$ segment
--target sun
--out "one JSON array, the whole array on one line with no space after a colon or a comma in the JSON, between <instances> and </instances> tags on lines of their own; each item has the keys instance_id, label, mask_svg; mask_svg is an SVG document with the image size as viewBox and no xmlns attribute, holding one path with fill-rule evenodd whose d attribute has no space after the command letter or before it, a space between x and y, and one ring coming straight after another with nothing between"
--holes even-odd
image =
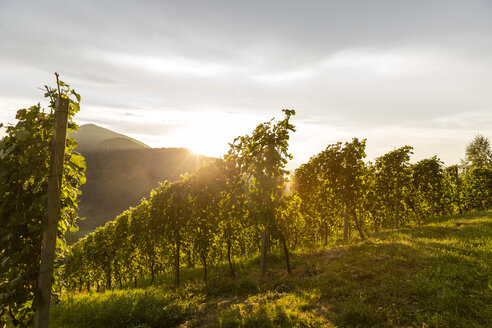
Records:
<instances>
[{"instance_id":1,"label":"sun","mask_svg":"<svg viewBox=\"0 0 492 328\"><path fill-rule=\"evenodd\" d=\"M228 143L226 139L218 133L213 135L211 134L199 136L189 141L188 145L186 148L190 149L194 153L218 158L223 156L227 152L228 148Z\"/></svg>"},{"instance_id":2,"label":"sun","mask_svg":"<svg viewBox=\"0 0 492 328\"><path fill-rule=\"evenodd\" d=\"M213 114L209 113L205 115L198 115L190 122L191 124L181 131L183 144L187 148L191 150L192 152L212 157L221 157L227 152L229 147L228 143L234 138L235 124L228 119L227 115Z\"/></svg>"},{"instance_id":3,"label":"sun","mask_svg":"<svg viewBox=\"0 0 492 328\"><path fill-rule=\"evenodd\" d=\"M171 124L172 131L165 136L166 140L166 144L186 148L197 154L219 158L225 155L229 149L229 144L237 137L248 133L255 127L258 118L253 115L238 113L228 113L217 111L204 110L200 112L178 112L166 113L167 117L173 122L174 128Z\"/></svg>"}]
</instances>

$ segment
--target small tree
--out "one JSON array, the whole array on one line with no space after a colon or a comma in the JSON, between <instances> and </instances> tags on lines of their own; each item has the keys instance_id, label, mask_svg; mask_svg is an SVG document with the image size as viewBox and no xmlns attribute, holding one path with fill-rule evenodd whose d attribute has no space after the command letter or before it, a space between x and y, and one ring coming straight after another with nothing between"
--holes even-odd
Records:
<instances>
[{"instance_id":1,"label":"small tree","mask_svg":"<svg viewBox=\"0 0 492 328\"><path fill-rule=\"evenodd\" d=\"M396 230L399 226L400 220L400 204L402 197L402 189L410 182L410 173L409 164L410 154L412 154L413 147L409 146L404 146L394 150L376 159L375 164L377 175L377 183L380 190L383 203L385 203L385 207L388 209L393 205L393 226Z\"/></svg>"},{"instance_id":2,"label":"small tree","mask_svg":"<svg viewBox=\"0 0 492 328\"><path fill-rule=\"evenodd\" d=\"M413 165L413 180L415 189L422 197L420 204L421 209L426 204L428 209L430 207L430 216L434 217L436 208L443 196L443 172L442 163L435 155L432 158L424 159Z\"/></svg>"},{"instance_id":3,"label":"small tree","mask_svg":"<svg viewBox=\"0 0 492 328\"><path fill-rule=\"evenodd\" d=\"M476 209L481 210L489 209L492 204L492 168L484 167L473 167L468 173L465 179L464 183L465 205L468 210Z\"/></svg>"},{"instance_id":4,"label":"small tree","mask_svg":"<svg viewBox=\"0 0 492 328\"><path fill-rule=\"evenodd\" d=\"M184 232L190 221L192 214L192 203L190 193L190 176L181 176L179 180L172 183L166 181L162 184L151 194L150 207L150 214L154 220L156 232L160 233L170 245L173 245L174 251L174 260L175 286L178 286L180 281L180 262L181 248L186 240L187 235Z\"/></svg>"},{"instance_id":5,"label":"small tree","mask_svg":"<svg viewBox=\"0 0 492 328\"><path fill-rule=\"evenodd\" d=\"M235 276L232 258L233 245L242 237L243 241L246 238L247 224L246 220L247 212L245 204L244 189L243 181L241 179L241 168L238 164L233 154L231 156L228 154L224 156L224 167L225 189L221 194L220 209L217 215L219 216L218 229L221 239L226 245L229 268L231 276Z\"/></svg>"},{"instance_id":6,"label":"small tree","mask_svg":"<svg viewBox=\"0 0 492 328\"><path fill-rule=\"evenodd\" d=\"M310 160L296 169L292 181L292 190L301 198L300 210L305 219L307 228L304 234L314 243L318 240L322 240L326 246L329 233L333 231L337 226L337 218L341 212L338 199L332 189L328 187L325 177L326 171L326 150L319 154L310 158Z\"/></svg>"},{"instance_id":7,"label":"small tree","mask_svg":"<svg viewBox=\"0 0 492 328\"><path fill-rule=\"evenodd\" d=\"M492 152L489 139L481 134L477 134L473 140L467 145L466 150L466 157L463 163L466 169L470 169L473 167L480 167L485 166L492 169Z\"/></svg>"},{"instance_id":8,"label":"small tree","mask_svg":"<svg viewBox=\"0 0 492 328\"><path fill-rule=\"evenodd\" d=\"M460 175L459 165L452 165L445 168L444 171L444 191L448 208L447 212L451 214L455 213L455 209L457 209L458 213L462 214L462 201L461 197L462 189L462 178Z\"/></svg>"},{"instance_id":9,"label":"small tree","mask_svg":"<svg viewBox=\"0 0 492 328\"><path fill-rule=\"evenodd\" d=\"M250 212L257 218L257 223L263 227L260 264L260 276L263 277L266 271L267 244L270 238L270 232L278 232L275 217L275 210L280 204L280 200L282 196L286 173L285 166L287 160L293 158L288 152L289 131L295 131L294 127L289 121L291 116L295 115L295 111L283 109L286 116L283 120L276 122L272 120L261 124L256 127L252 134L236 138L231 145L230 156L234 154L245 177L248 187L248 199L250 206ZM290 274L288 251L284 237L280 232L280 237L284 250L286 269Z\"/></svg>"},{"instance_id":10,"label":"small tree","mask_svg":"<svg viewBox=\"0 0 492 328\"><path fill-rule=\"evenodd\" d=\"M213 245L214 238L217 234L218 222L220 218L221 202L222 193L225 189L224 160L218 159L201 167L190 179L192 202L194 210L190 233L194 247L194 249L199 256L204 269L204 280L207 281L207 270L208 258L210 250Z\"/></svg>"}]
</instances>

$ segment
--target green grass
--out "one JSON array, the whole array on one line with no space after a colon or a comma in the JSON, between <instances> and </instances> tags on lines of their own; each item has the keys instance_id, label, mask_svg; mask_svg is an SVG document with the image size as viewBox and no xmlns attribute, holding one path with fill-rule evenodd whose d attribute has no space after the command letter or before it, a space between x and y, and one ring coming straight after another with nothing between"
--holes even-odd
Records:
<instances>
[{"instance_id":1,"label":"green grass","mask_svg":"<svg viewBox=\"0 0 492 328\"><path fill-rule=\"evenodd\" d=\"M274 253L269 256L269 271L263 282L258 280L258 259L243 260L239 265L240 278L227 278L227 266L219 266L212 270L207 285L200 281L201 270L183 270L184 284L176 292L169 288L172 278L166 275L159 277L162 287L77 295L65 299L52 310L52 326L57 327L296 327L492 327L492 211L459 216L439 218L428 224L375 234L365 241L353 241L349 244L334 241L332 245L314 250L298 250L292 254L293 273L290 277L284 272L281 254Z\"/></svg>"}]
</instances>

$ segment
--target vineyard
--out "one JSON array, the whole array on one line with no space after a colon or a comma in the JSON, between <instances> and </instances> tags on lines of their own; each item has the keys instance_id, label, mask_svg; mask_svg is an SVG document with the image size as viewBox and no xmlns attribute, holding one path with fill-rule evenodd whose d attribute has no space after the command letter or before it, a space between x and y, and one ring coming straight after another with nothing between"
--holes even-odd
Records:
<instances>
[{"instance_id":1,"label":"vineyard","mask_svg":"<svg viewBox=\"0 0 492 328\"><path fill-rule=\"evenodd\" d=\"M208 282L203 281L202 268L182 266L182 284L178 289L173 288L173 275L169 271L156 276L153 287L149 277L142 278L137 289L130 283L111 290L67 293L53 310L52 321L53 327L296 327L489 327L492 323L492 292L490 288L492 255L492 211L471 214L439 217L422 224L413 224L393 232L385 231L373 234L366 240L351 239L346 243L336 239L342 235L330 237L326 246L298 247L292 253L292 275L285 273L281 251L273 250L268 257L270 268L264 279L258 279L258 257L237 258L235 278L229 276L228 262L211 265Z\"/></svg>"},{"instance_id":2,"label":"vineyard","mask_svg":"<svg viewBox=\"0 0 492 328\"><path fill-rule=\"evenodd\" d=\"M75 243L67 254L63 278L66 288L73 290L110 289L131 283L137 288L139 279L149 278L151 286L157 274L172 271L174 275L174 286L180 285L180 267L201 267L206 282L209 266L227 263L229 276L236 276L235 259L260 255L259 277L263 277L267 270L266 254L271 250L282 250L286 272L291 274L289 251L326 245L331 238L342 231L344 241L355 236L362 240L381 230L422 223L434 217L490 208L492 171L489 167L471 167L461 171L457 165L445 168L436 156L409 164L412 147L404 146L375 159L375 163L364 162L365 141L354 139L350 142L333 144L296 170L290 180L286 179L284 165L288 158L287 148L288 132L294 130L288 119L295 112L287 111L285 119L278 122L269 122L259 125L251 135L236 139L227 155L203 166L195 174L183 176L176 182L164 182L154 191L149 199L123 213L107 224Z\"/></svg>"},{"instance_id":3,"label":"vineyard","mask_svg":"<svg viewBox=\"0 0 492 328\"><path fill-rule=\"evenodd\" d=\"M78 294L75 305L87 308L93 302L104 308L138 302L143 297L150 307L158 306L155 313L141 305L147 319L137 322L116 323L116 318L99 321L102 326L137 326L156 314L160 319L147 325L156 327L177 325L205 310L202 306L212 306L205 298L232 295L244 298L256 290L270 302L258 300L246 311L228 304L222 313L215 313L209 324L219 326L248 326L240 316L253 315L273 326L315 326L332 324L327 317L344 326L355 326L363 321L373 325L409 325L414 321L437 326L451 324L490 323L490 306L465 315L457 305L454 315L432 316L438 311L452 311L443 303L430 309L425 305L428 286L409 286L415 293L409 296L420 311L406 308L405 300L395 299L393 306L360 291L361 304L352 303L357 284L381 274L371 266L381 262L381 269L387 267L386 258L395 271L409 279L425 274L426 266L436 264L435 260L418 258L418 251L427 247L419 233L400 229L412 226L432 227L431 223L443 217L448 218L447 224L459 226L477 223L472 233L480 249L490 247L490 234L479 236L480 231L490 231L490 212L484 212L485 219L468 222L465 216L454 222L448 216L490 209L492 197L492 158L488 139L479 135L466 148L467 157L462 164L445 167L436 156L411 163L412 147L407 145L393 150L371 161L365 160L366 140L355 139L330 145L289 175L285 167L291 156L288 151L289 139L295 128L292 122L295 110L283 110L284 118L260 123L250 134L238 137L231 143L228 153L201 166L196 173L182 176L175 182L165 181L137 206L127 210L69 247L64 246L63 237L67 229L76 230L76 197L85 166L82 158L73 151L76 145L70 137L67 142L62 193L62 218L59 222L55 279L53 299L61 304L54 314L65 326L97 326L86 317L77 319L59 312L74 302L72 295ZM40 232L45 210L45 197L52 112L46 113L38 106L18 111L18 125L7 128L8 136L1 141L1 195L0 212L2 220L0 262L2 266L1 279L1 320L19 326L29 326L36 308L37 278L41 244ZM477 279L469 282L474 290L485 288L476 300L479 305L491 296L484 284L489 283L490 249L485 251L474 270L467 266L458 275L459 279L472 270ZM461 231L450 230L440 235L437 228L431 232L452 240L454 231L458 234L459 253L466 251L461 243L472 248ZM78 109L80 96L61 83L65 97L70 97L72 117ZM312 287L302 284L303 277L318 276L323 279L324 269L328 275L326 285L308 279ZM320 297L328 300L333 308L315 308L311 305ZM350 282L337 276L351 267ZM47 87L47 97L56 98L61 92ZM440 286L438 292L453 293L452 286ZM277 311L278 318L270 322L267 314ZM382 302L381 311L374 313L373 305ZM294 304L294 313L284 313L289 304ZM399 243L397 255L390 243ZM303 289L314 294L298 296ZM329 250L338 243L343 245L341 249ZM78 127L70 120L69 129L74 130ZM392 277L393 284L405 283ZM428 250L437 254L442 248Z\"/></svg>"}]
</instances>

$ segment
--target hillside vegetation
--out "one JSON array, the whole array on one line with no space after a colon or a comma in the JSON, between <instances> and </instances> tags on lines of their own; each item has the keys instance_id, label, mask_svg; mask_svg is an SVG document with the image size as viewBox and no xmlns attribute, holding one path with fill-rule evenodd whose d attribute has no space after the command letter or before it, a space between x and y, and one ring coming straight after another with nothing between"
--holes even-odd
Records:
<instances>
[{"instance_id":1,"label":"hillside vegetation","mask_svg":"<svg viewBox=\"0 0 492 328\"><path fill-rule=\"evenodd\" d=\"M81 229L91 231L105 223L130 207L138 205L143 197L149 197L150 191L158 186L161 181L167 180L174 181L182 174L195 172L208 157L195 154L184 148L151 148L143 149L87 152L83 153L87 164L86 176L87 180L86 184L81 187L82 194L80 197L79 214L88 219L77 222Z\"/></svg>"},{"instance_id":2,"label":"hillside vegetation","mask_svg":"<svg viewBox=\"0 0 492 328\"><path fill-rule=\"evenodd\" d=\"M158 276L154 287L146 287L150 281L142 281L138 289L126 285L123 289L98 293L94 292L64 295L58 306L53 309L52 322L54 327L300 327L402 327L491 327L492 321L492 211L439 218L425 224L411 226L395 231L384 231L373 235L366 241L333 239L325 246L307 250L297 249L292 255L293 274L284 273L281 254L277 252L270 253L271 269L261 281L257 273L258 257L244 258L237 263L238 278L226 278L227 268L222 265L212 266L207 284L201 280L201 269L184 268L182 273L183 281L180 287L173 289L171 272Z\"/></svg>"},{"instance_id":3,"label":"hillside vegetation","mask_svg":"<svg viewBox=\"0 0 492 328\"><path fill-rule=\"evenodd\" d=\"M169 314L163 304L158 302L156 315L148 313L144 317L156 318L155 325L165 322L175 324L190 317L200 317L199 325L211 311L211 321L204 326L250 325L254 327L271 321L272 325L280 321L287 326L297 325L302 318L304 326L337 325L408 325L413 322L438 325L444 324L484 324L490 311L481 297L485 294L466 294L470 286L459 284L481 282L480 288L472 285L472 290L487 291L489 254L485 253L480 262L462 270L463 263L459 263L455 275L458 285L451 284L447 275L454 270L447 265L457 261L433 250L449 244L467 251L482 244L469 244L467 238L455 239L452 233L430 235L425 242L408 232L383 236L381 232L427 223L434 218L491 209L492 167L474 162L472 156L467 157L467 165L445 167L436 156L410 164L411 146L397 148L369 162L364 162L366 141L354 138L349 142L332 144L295 170L291 179L287 181L285 165L290 156L287 151L289 133L296 130L289 120L296 112L284 109L285 119L260 123L252 133L235 139L225 157L207 163L193 174L181 177L175 182L165 181L145 200L73 244L65 255L58 289L73 292L111 290L149 285L170 286L172 279L177 290L185 289L185 294L170 295L158 289L151 291L155 300L166 298L170 307ZM140 302L140 294L115 292L109 298L131 297L116 307L130 313L129 322L119 322L124 326L139 320L139 314L126 307ZM470 315L464 313L463 294L482 302ZM105 310L112 307L103 296L97 300L87 299L88 305L101 301ZM344 243L333 251L327 246L342 235ZM431 270L438 269L437 287L424 280L433 276ZM439 293L443 299L441 308L432 305ZM178 299L184 302L182 310L173 308ZM219 311L213 306L224 301L227 307ZM480 282L474 275L477 270L484 280ZM354 244L350 241L361 240L363 244ZM324 245L320 254L318 245ZM299 307L289 310L290 305Z\"/></svg>"},{"instance_id":4,"label":"hillside vegetation","mask_svg":"<svg viewBox=\"0 0 492 328\"><path fill-rule=\"evenodd\" d=\"M102 225L131 206L137 205L143 197L149 197L150 191L158 186L159 182L166 180L174 181L182 174L195 172L208 157L195 154L184 148L152 148L139 141L119 133L98 126L94 124L81 125L78 131L73 132L72 135L78 144L76 150L84 156L87 166L86 174L87 182L81 188L82 193L79 206L79 215L87 219L78 222L81 231L75 234L76 236L83 235Z\"/></svg>"},{"instance_id":5,"label":"hillside vegetation","mask_svg":"<svg viewBox=\"0 0 492 328\"><path fill-rule=\"evenodd\" d=\"M410 163L413 147L405 145L366 162L366 140L354 139L329 145L289 175L285 165L292 157L288 150L290 134L296 130L291 120L296 111L283 109L284 118L260 123L251 133L234 139L226 155L207 162L192 174L181 175L174 181L162 180L161 171L178 173L186 164L198 166L206 159L187 151L140 149L120 149L126 141L109 139L105 151L87 152L87 181L101 181L91 190L83 190L84 196L94 204L92 218L116 204L124 209L136 193L153 180L157 185L150 195L67 248L63 247L65 230L74 231L77 187L85 181L83 157L74 153L67 159L76 171L64 170L62 202L67 210L59 221L52 301L57 302L59 293L66 295L53 314L54 325L97 327L224 326L271 326L489 326L491 317L490 234L490 211L475 217L449 217L456 214L490 210L492 203L492 152L487 138L479 135L469 144L462 164L447 167L435 156ZM0 294L0 325L7 320L18 326L28 326L39 311L37 270L39 260L47 173L46 138L42 129L24 130L25 126L45 124L46 118L36 106L18 111L19 122L2 141L2 184L0 258ZM70 137L66 142L69 152L77 145ZM30 160L43 158L43 165L32 165ZM72 90L78 102L81 97Z\"/></svg>"}]
</instances>

